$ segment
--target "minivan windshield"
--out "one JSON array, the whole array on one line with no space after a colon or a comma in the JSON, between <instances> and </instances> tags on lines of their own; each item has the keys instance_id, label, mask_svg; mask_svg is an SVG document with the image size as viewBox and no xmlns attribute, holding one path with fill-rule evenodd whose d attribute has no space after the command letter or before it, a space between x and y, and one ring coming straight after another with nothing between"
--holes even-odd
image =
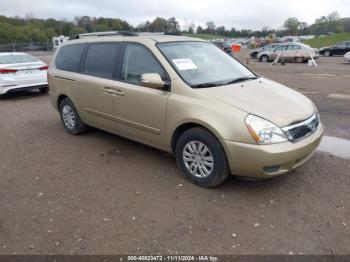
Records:
<instances>
[{"instance_id":1,"label":"minivan windshield","mask_svg":"<svg viewBox=\"0 0 350 262\"><path fill-rule=\"evenodd\" d=\"M205 42L168 42L166 43L159 43L158 47L180 76L187 84L194 88L198 88L211 87L230 84L258 78L257 76L229 55L227 54L211 43Z\"/></svg>"}]
</instances>

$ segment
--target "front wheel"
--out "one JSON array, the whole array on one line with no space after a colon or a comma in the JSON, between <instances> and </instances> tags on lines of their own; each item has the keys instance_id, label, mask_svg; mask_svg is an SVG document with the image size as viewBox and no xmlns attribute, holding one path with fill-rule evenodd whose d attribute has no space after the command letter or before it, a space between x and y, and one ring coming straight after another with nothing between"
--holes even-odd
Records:
<instances>
[{"instance_id":1,"label":"front wheel","mask_svg":"<svg viewBox=\"0 0 350 262\"><path fill-rule=\"evenodd\" d=\"M324 54L324 56L328 57L331 56L331 52L329 51L325 51Z\"/></svg>"},{"instance_id":2,"label":"front wheel","mask_svg":"<svg viewBox=\"0 0 350 262\"><path fill-rule=\"evenodd\" d=\"M264 55L261 57L261 61L265 63L268 62L269 62L269 57L266 55Z\"/></svg>"},{"instance_id":3,"label":"front wheel","mask_svg":"<svg viewBox=\"0 0 350 262\"><path fill-rule=\"evenodd\" d=\"M175 153L177 162L182 174L192 182L203 187L213 187L217 186L227 179L229 175L229 170L225 153L217 138L208 131L202 128L193 128L186 131L181 135L176 144Z\"/></svg>"},{"instance_id":4,"label":"front wheel","mask_svg":"<svg viewBox=\"0 0 350 262\"><path fill-rule=\"evenodd\" d=\"M60 108L59 106L61 119L66 131L71 134L76 135L80 134L86 131L87 127L81 120L75 107L71 100L68 98L64 98L60 104Z\"/></svg>"}]
</instances>

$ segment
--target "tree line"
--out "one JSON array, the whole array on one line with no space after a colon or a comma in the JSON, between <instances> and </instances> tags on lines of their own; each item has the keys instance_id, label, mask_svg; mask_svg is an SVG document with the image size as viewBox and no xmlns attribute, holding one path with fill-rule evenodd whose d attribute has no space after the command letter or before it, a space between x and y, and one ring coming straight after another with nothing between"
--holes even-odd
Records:
<instances>
[{"instance_id":1,"label":"tree line","mask_svg":"<svg viewBox=\"0 0 350 262\"><path fill-rule=\"evenodd\" d=\"M288 18L284 23L284 27L280 29L271 29L265 26L260 30L243 29L239 30L233 27L228 29L223 26L216 26L213 21L206 22L205 26L196 26L194 22L187 22L181 27L175 17L167 18L158 17L151 21L147 21L136 26L133 26L126 21L118 18L110 18L83 16L75 17L74 21L62 20L57 20L52 18L46 19L41 19L34 17L31 13L23 17L12 17L0 16L0 44L26 42L40 42L51 41L53 36L64 35L74 35L86 32L111 31L159 32L184 33L212 34L218 36L231 37L262 37L272 33L278 36L293 35L310 35L308 34L318 35L331 33L350 32L350 18L341 18L337 12L333 12L328 15L320 17L311 25L300 21L295 17Z\"/></svg>"}]
</instances>

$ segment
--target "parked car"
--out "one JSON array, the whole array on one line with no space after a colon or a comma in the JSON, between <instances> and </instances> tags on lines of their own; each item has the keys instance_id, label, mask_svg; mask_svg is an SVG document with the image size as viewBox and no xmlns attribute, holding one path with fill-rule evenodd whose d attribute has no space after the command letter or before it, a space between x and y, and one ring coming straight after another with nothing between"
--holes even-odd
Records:
<instances>
[{"instance_id":1,"label":"parked car","mask_svg":"<svg viewBox=\"0 0 350 262\"><path fill-rule=\"evenodd\" d=\"M209 42L198 39L179 36L156 35L142 36L129 36L117 35L112 37L94 37L68 41L61 45L52 57L49 72L50 98L53 105L58 111L65 129L69 134L77 135L85 132L88 126L96 127L174 154L182 174L197 185L211 187L219 185L231 174L259 179L268 178L283 174L303 164L311 155L320 142L323 133L323 129L316 106L305 96L285 86L259 76Z\"/></svg>"},{"instance_id":2,"label":"parked car","mask_svg":"<svg viewBox=\"0 0 350 262\"><path fill-rule=\"evenodd\" d=\"M272 50L268 51L263 51L259 53L258 52L257 59L263 62L269 62L274 61L277 57L277 56L281 55L280 59L285 61L288 62L295 62L302 63L307 61L311 58L310 53L314 59L316 59L320 56L317 50L310 47L310 46L300 43L292 42L294 43L286 43L279 46Z\"/></svg>"},{"instance_id":3,"label":"parked car","mask_svg":"<svg viewBox=\"0 0 350 262\"><path fill-rule=\"evenodd\" d=\"M327 56L325 57L336 55L343 55L346 53L350 51L350 41L344 41L346 42L341 42L336 44L336 45L328 47L324 47L319 50L319 53L322 55Z\"/></svg>"},{"instance_id":4,"label":"parked car","mask_svg":"<svg viewBox=\"0 0 350 262\"><path fill-rule=\"evenodd\" d=\"M250 57L255 59L256 58L258 53L265 51L269 51L272 50L277 47L281 45L281 43L271 43L273 44L269 44L263 47L255 49L250 52Z\"/></svg>"},{"instance_id":5,"label":"parked car","mask_svg":"<svg viewBox=\"0 0 350 262\"><path fill-rule=\"evenodd\" d=\"M227 54L232 55L231 43L230 45L228 42L221 40L215 40L217 41L213 41L211 42L222 50L226 52Z\"/></svg>"},{"instance_id":6,"label":"parked car","mask_svg":"<svg viewBox=\"0 0 350 262\"><path fill-rule=\"evenodd\" d=\"M27 54L21 53L13 53L8 52L4 53L0 53L0 95L3 96L4 94L26 90L35 89L39 89L42 93L46 93L48 90L47 73L48 67L45 63L34 57Z\"/></svg>"},{"instance_id":7,"label":"parked car","mask_svg":"<svg viewBox=\"0 0 350 262\"><path fill-rule=\"evenodd\" d=\"M344 56L344 60L347 62L350 62L350 52L347 52Z\"/></svg>"}]
</instances>

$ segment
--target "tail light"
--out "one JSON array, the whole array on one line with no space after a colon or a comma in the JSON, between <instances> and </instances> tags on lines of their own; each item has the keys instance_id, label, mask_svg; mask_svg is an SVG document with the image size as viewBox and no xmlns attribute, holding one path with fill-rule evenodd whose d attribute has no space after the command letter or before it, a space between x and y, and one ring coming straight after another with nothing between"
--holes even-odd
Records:
<instances>
[{"instance_id":1,"label":"tail light","mask_svg":"<svg viewBox=\"0 0 350 262\"><path fill-rule=\"evenodd\" d=\"M42 66L44 67L40 67L39 69L45 71L43 70L48 70L50 68L47 66Z\"/></svg>"},{"instance_id":2,"label":"tail light","mask_svg":"<svg viewBox=\"0 0 350 262\"><path fill-rule=\"evenodd\" d=\"M0 69L0 74L4 74L13 73L17 72L17 70L13 69Z\"/></svg>"}]
</instances>

